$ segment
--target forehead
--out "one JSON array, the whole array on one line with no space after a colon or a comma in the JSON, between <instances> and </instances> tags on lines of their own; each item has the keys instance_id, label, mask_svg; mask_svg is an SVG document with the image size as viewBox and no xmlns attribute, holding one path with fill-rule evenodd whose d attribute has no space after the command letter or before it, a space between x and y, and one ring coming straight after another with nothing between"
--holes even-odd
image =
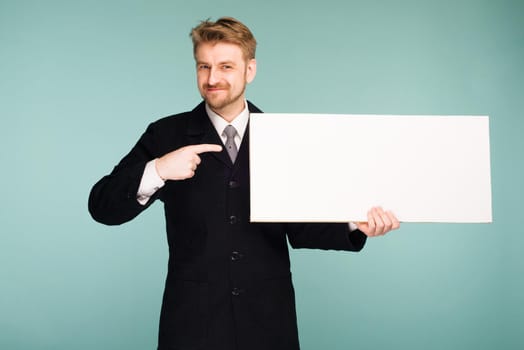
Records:
<instances>
[{"instance_id":1,"label":"forehead","mask_svg":"<svg viewBox=\"0 0 524 350\"><path fill-rule=\"evenodd\" d=\"M235 44L222 42L210 43L212 42L206 42L198 45L198 46L195 52L195 59L199 62L218 62L229 61L234 62L239 61L243 61L243 53L241 47Z\"/></svg>"}]
</instances>

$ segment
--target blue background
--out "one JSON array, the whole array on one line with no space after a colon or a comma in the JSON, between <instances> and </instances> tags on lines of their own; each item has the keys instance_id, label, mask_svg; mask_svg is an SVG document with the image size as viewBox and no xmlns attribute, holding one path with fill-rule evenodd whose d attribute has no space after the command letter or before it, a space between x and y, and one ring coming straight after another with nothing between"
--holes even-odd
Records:
<instances>
[{"instance_id":1,"label":"blue background","mask_svg":"<svg viewBox=\"0 0 524 350\"><path fill-rule=\"evenodd\" d=\"M91 186L129 150L151 120L190 109L199 102L189 32L200 20L228 15L239 18L251 28L258 40L258 76L248 89L248 97L266 112L490 115L494 223L490 224L404 224L400 231L370 241L361 254L298 250L292 252L293 275L296 289L302 349L524 349L524 259L521 252L524 241L522 222L524 126L524 2L505 0L381 1L377 0L265 1L58 1L0 0L0 114L1 118L0 291L0 349L155 349L159 312L167 261L167 250L161 204L157 203L132 222L115 228L96 224L87 213L87 197Z\"/></svg>"}]
</instances>

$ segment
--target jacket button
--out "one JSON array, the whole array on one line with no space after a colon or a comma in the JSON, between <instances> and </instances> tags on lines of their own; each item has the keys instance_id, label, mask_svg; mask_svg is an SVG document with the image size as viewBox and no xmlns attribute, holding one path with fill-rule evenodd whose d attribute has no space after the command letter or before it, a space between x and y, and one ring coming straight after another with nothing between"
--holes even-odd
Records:
<instances>
[{"instance_id":1,"label":"jacket button","mask_svg":"<svg viewBox=\"0 0 524 350\"><path fill-rule=\"evenodd\" d=\"M238 218L235 216L233 215L229 217L229 220L230 224L236 224L238 222Z\"/></svg>"},{"instance_id":2,"label":"jacket button","mask_svg":"<svg viewBox=\"0 0 524 350\"><path fill-rule=\"evenodd\" d=\"M237 181L231 180L233 181L229 181L228 185L231 189L239 187L239 183Z\"/></svg>"},{"instance_id":3,"label":"jacket button","mask_svg":"<svg viewBox=\"0 0 524 350\"><path fill-rule=\"evenodd\" d=\"M240 253L236 251L233 251L231 254L231 260L233 261L237 261L243 258L243 254Z\"/></svg>"},{"instance_id":4,"label":"jacket button","mask_svg":"<svg viewBox=\"0 0 524 350\"><path fill-rule=\"evenodd\" d=\"M243 290L235 287L235 288L232 289L231 294L234 296L238 296L243 293Z\"/></svg>"}]
</instances>

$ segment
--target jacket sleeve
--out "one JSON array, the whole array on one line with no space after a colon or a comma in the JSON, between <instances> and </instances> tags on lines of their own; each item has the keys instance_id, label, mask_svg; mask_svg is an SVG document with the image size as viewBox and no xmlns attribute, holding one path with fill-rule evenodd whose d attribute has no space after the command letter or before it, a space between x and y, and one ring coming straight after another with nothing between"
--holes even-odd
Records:
<instances>
[{"instance_id":1,"label":"jacket sleeve","mask_svg":"<svg viewBox=\"0 0 524 350\"><path fill-rule=\"evenodd\" d=\"M147 162L159 156L158 151L157 138L155 134L155 127L153 122L147 129L133 148L119 163L110 174L105 176L96 183L91 190L88 202L88 208L91 215L98 222L109 225L116 225L124 223L131 220L144 210L159 196L160 190L150 199L146 205L141 205L136 198L139 185Z\"/></svg>"},{"instance_id":2,"label":"jacket sleeve","mask_svg":"<svg viewBox=\"0 0 524 350\"><path fill-rule=\"evenodd\" d=\"M348 223L306 223L298 224L287 224L287 234L290 245L294 248L309 248L333 250L360 251L364 246L366 242L367 236L359 230L350 231Z\"/></svg>"}]
</instances>

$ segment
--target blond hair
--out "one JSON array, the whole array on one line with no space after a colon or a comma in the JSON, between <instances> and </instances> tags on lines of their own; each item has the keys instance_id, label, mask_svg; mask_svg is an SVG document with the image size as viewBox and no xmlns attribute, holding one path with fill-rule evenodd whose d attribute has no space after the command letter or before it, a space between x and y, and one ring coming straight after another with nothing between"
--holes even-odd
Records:
<instances>
[{"instance_id":1,"label":"blond hair","mask_svg":"<svg viewBox=\"0 0 524 350\"><path fill-rule=\"evenodd\" d=\"M223 42L237 45L242 49L245 60L254 59L255 55L257 42L249 28L239 21L231 17L223 17L214 22L207 20L203 21L197 26L191 30L190 34L193 44L193 51L195 55L198 47L202 43L214 43Z\"/></svg>"}]
</instances>

